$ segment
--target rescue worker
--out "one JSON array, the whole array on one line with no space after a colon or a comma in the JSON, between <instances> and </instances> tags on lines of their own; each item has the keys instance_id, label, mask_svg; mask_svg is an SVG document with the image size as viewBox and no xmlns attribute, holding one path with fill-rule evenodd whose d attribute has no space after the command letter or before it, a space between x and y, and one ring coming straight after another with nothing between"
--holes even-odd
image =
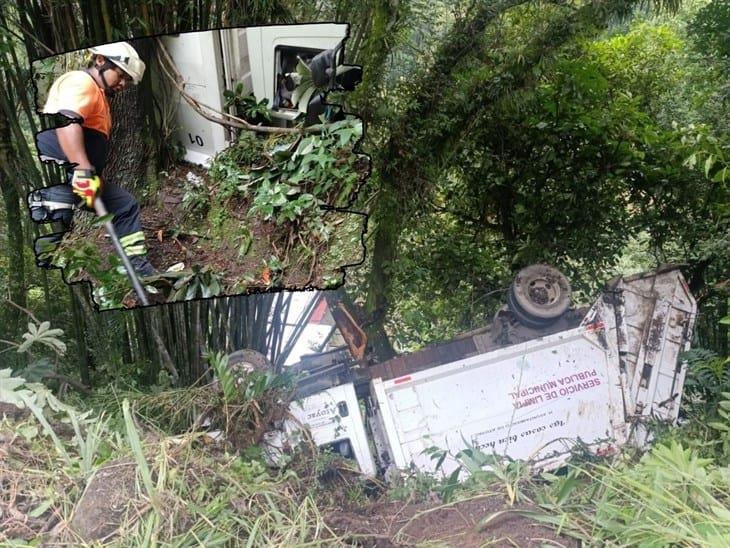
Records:
<instances>
[{"instance_id":1,"label":"rescue worker","mask_svg":"<svg viewBox=\"0 0 730 548\"><path fill-rule=\"evenodd\" d=\"M112 122L108 98L124 90L127 86L140 84L145 71L145 64L131 45L125 42L117 42L89 48L93 56L89 67L84 70L71 71L59 77L51 86L43 113L59 113L71 119L69 124L41 132L37 136L37 146L42 160L51 160L67 164L68 181L79 202L91 210L97 195L101 197L108 211L114 215L113 224L121 243L138 275L149 276L156 273L148 258L141 224L139 206L135 198L123 188L113 183L103 182L100 177L107 161Z\"/></svg>"}]
</instances>

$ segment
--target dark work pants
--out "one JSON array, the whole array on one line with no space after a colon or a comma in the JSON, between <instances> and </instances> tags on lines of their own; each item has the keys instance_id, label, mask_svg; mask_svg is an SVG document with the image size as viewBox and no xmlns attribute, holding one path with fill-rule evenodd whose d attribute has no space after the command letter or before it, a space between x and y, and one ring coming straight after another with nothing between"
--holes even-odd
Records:
<instances>
[{"instance_id":1,"label":"dark work pants","mask_svg":"<svg viewBox=\"0 0 730 548\"><path fill-rule=\"evenodd\" d=\"M113 225L127 254L131 256L145 254L144 237L142 230L139 206L136 200L127 190L116 184L103 181L100 196L107 210L114 215ZM84 127L84 136L87 155L98 175L102 173L107 160L108 144L106 138L100 133ZM50 129L37 134L37 146L42 159L47 158L67 163L68 161L58 142L55 129ZM67 169L67 182L70 183L73 172L73 166L69 165Z\"/></svg>"}]
</instances>

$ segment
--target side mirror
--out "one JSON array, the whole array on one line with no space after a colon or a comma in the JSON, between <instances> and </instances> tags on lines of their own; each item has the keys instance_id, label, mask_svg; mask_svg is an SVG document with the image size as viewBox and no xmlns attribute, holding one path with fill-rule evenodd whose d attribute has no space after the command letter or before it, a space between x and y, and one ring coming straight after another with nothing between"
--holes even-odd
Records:
<instances>
[{"instance_id":1,"label":"side mirror","mask_svg":"<svg viewBox=\"0 0 730 548\"><path fill-rule=\"evenodd\" d=\"M362 68L355 65L342 65L342 42L337 47L323 51L313 57L309 64L314 85L319 88L325 88L329 90L338 89L346 91L350 91L354 90L355 86L362 81Z\"/></svg>"}]
</instances>

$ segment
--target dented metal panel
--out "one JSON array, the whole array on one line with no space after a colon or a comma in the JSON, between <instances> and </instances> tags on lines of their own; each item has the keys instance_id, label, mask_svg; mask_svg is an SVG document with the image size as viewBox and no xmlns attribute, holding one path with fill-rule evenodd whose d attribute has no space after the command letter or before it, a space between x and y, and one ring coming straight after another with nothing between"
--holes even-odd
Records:
<instances>
[{"instance_id":1,"label":"dented metal panel","mask_svg":"<svg viewBox=\"0 0 730 548\"><path fill-rule=\"evenodd\" d=\"M616 349L607 343L604 325L594 324L455 362L387 381L373 380L371 394L384 420L374 428L386 429L379 436L390 443L389 451L397 468L413 466L434 473L434 461L423 451L434 446L455 453L470 446L485 452L538 462L538 466L546 466L567 458L569 450L579 441L588 444L620 444L625 442L626 434L618 371L614 365ZM449 474L458 464L452 459L447 459L439 472Z\"/></svg>"},{"instance_id":2,"label":"dented metal panel","mask_svg":"<svg viewBox=\"0 0 730 548\"><path fill-rule=\"evenodd\" d=\"M334 387L291 403L289 410L294 420L285 421L284 427L289 439L294 439L301 434L301 425L307 425L314 443L319 446L327 445L342 441L348 441L353 457L357 462L362 473L368 475L375 475L376 469L369 447L366 431L353 384L349 383Z\"/></svg>"},{"instance_id":3,"label":"dented metal panel","mask_svg":"<svg viewBox=\"0 0 730 548\"><path fill-rule=\"evenodd\" d=\"M554 467L565 461L576 443L586 444L597 453L608 452L629 441L640 446L646 444L646 432L642 424L652 418L672 422L677 417L686 367L678 359L679 352L687 348L697 306L678 270L673 269L617 280L585 315L579 327L497 350L493 350L421 371L401 369L402 377L372 380L371 395L375 409L371 425L379 444L379 452L392 459L391 466L398 468L414 467L433 472L434 462L424 451L435 447L454 454L469 446L487 452L532 461L538 469ZM487 336L494 342L494 325L468 338L481 346ZM447 474L457 467L457 461L447 459L440 471Z\"/></svg>"},{"instance_id":4,"label":"dented metal panel","mask_svg":"<svg viewBox=\"0 0 730 548\"><path fill-rule=\"evenodd\" d=\"M647 442L647 422L658 420L671 423L676 421L679 411L686 368L686 364L679 360L679 354L688 348L696 316L697 305L680 271L676 269L668 269L622 280L617 285L617 289L623 293L626 306L626 315L632 315L629 324L633 327L628 331L629 345L634 351L629 353L631 373L626 391L630 396L626 420L634 425L632 442L641 447Z\"/></svg>"}]
</instances>

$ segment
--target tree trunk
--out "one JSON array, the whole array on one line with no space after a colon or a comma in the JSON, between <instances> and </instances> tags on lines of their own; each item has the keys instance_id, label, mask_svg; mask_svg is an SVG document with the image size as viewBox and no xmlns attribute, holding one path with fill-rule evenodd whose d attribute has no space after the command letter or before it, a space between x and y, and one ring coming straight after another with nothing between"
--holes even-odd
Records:
<instances>
[{"instance_id":1,"label":"tree trunk","mask_svg":"<svg viewBox=\"0 0 730 548\"><path fill-rule=\"evenodd\" d=\"M69 291L75 338L77 342L77 349L79 369L79 374L84 385L91 386L91 373L90 375L91 364L86 341L86 325L83 309L80 301L82 292L82 288L79 284L69 285Z\"/></svg>"},{"instance_id":2,"label":"tree trunk","mask_svg":"<svg viewBox=\"0 0 730 548\"><path fill-rule=\"evenodd\" d=\"M15 154L11 139L11 133L6 116L0 116L0 183L6 215L7 233L8 283L8 296L14 303L26 308L26 296L24 258L24 240L18 189L15 179L18 172L15 162ZM16 334L20 317L20 312L16 307L8 306L3 306L3 325L11 339ZM5 94L4 84L0 83L0 93Z\"/></svg>"},{"instance_id":3,"label":"tree trunk","mask_svg":"<svg viewBox=\"0 0 730 548\"><path fill-rule=\"evenodd\" d=\"M115 96L111 101L112 121L112 128L109 157L103 175L104 180L115 183L127 189L134 194L140 191L145 177L148 157L148 150L144 144L144 126L145 114L143 110L143 103L139 86L134 86Z\"/></svg>"},{"instance_id":4,"label":"tree trunk","mask_svg":"<svg viewBox=\"0 0 730 548\"><path fill-rule=\"evenodd\" d=\"M441 101L459 81L452 75L467 52L472 54L485 48L483 35L488 25L508 9L526 2L528 0L504 0L495 4L486 2L476 4L471 14L456 24L445 38L433 64L416 79L413 86L414 92L405 111L389 126L392 128L390 138L383 148L383 154L375 158L375 166L379 179L379 194L372 217L375 226L372 266L369 282L367 310L376 324L374 329L381 329L387 313L390 284L390 265L397 255L397 245L399 236L418 201L427 196L425 168L436 161L445 142L453 136L452 132L461 132L464 126L451 120L444 124Z\"/></svg>"}]
</instances>

